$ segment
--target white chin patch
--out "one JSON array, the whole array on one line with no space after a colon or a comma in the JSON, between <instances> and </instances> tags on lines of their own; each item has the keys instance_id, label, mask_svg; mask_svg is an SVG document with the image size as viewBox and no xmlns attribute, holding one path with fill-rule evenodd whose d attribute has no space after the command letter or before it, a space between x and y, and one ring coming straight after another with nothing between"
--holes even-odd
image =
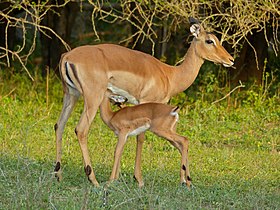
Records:
<instances>
[{"instance_id":1,"label":"white chin patch","mask_svg":"<svg viewBox=\"0 0 280 210\"><path fill-rule=\"evenodd\" d=\"M233 66L234 63L232 62L231 64L227 64L223 63L224 68L225 67L229 67Z\"/></svg>"},{"instance_id":2,"label":"white chin patch","mask_svg":"<svg viewBox=\"0 0 280 210\"><path fill-rule=\"evenodd\" d=\"M223 63L223 66L225 67L229 67L232 66L224 63Z\"/></svg>"}]
</instances>

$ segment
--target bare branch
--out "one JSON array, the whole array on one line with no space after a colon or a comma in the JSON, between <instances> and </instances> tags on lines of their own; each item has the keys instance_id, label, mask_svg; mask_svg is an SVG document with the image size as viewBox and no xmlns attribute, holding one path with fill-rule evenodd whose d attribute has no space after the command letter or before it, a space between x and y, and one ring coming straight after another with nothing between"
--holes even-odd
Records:
<instances>
[{"instance_id":1,"label":"bare branch","mask_svg":"<svg viewBox=\"0 0 280 210\"><path fill-rule=\"evenodd\" d=\"M52 35L58 38L68 51L71 50L69 46L52 28L42 25L41 22L46 15L48 11L56 8L60 8L65 6L71 0L67 0L62 4L49 4L49 1L39 2L35 3L31 1L24 1L16 2L11 0L6 2L12 6L0 11L0 21L5 24L5 45L0 47L0 58L5 58L7 66L10 67L10 58L16 57L19 62L27 73L29 77L33 80L32 76L26 66L26 63L28 59L33 53L36 48L37 43L37 37L38 31L45 35L47 35L44 31L49 31ZM22 43L17 45L16 49L9 49L8 42L10 38L8 34L9 29L13 27L22 29ZM29 30L32 29L32 36L27 38L27 30ZM31 41L31 42L27 44L27 39ZM20 13L20 15L16 15L16 13Z\"/></svg>"},{"instance_id":2,"label":"bare branch","mask_svg":"<svg viewBox=\"0 0 280 210\"><path fill-rule=\"evenodd\" d=\"M279 52L279 15L280 13L279 0L250 1L242 0L213 0L205 1L195 0L191 1L187 0L152 0L148 1L130 0L118 0L113 3L109 0L89 0L80 2L81 7L91 11L92 30L98 41L100 39L96 25L97 21L100 20L113 24L118 23L127 23L133 26L135 30L119 41L119 43L133 40L135 45L138 41L142 43L146 39L154 46L158 37L157 30L164 28L166 36L158 41L168 41L170 34L175 32L178 28L187 26L187 20L189 16L198 17L203 20L202 24L221 36L223 41L232 45L235 55L239 53L245 42L249 42L246 37L256 31L264 31L266 43L274 50L276 56ZM65 7L72 0L66 0L59 4L55 1L28 1L20 1L6 0L12 6L0 11L0 21L5 23L5 43L0 52L0 58L5 58L6 66L10 66L10 58L8 54L11 50L14 57L17 52L17 58L21 58L21 63L25 64L27 60L34 51L36 47L36 37L38 32L45 36L53 36L59 39L67 51L71 50L69 46L52 28L42 25L42 21L46 16L49 10L57 14L57 9ZM23 35L21 44L15 49L8 49L8 30L12 27L21 27ZM31 39L31 44L27 42L26 32L28 27L32 27L34 32ZM22 17L13 15L16 10L26 15ZM269 25L271 31L267 31ZM256 52L253 48L255 56Z\"/></svg>"},{"instance_id":3,"label":"bare branch","mask_svg":"<svg viewBox=\"0 0 280 210\"><path fill-rule=\"evenodd\" d=\"M223 97L220 99L213 102L211 103L214 104L215 104L225 99L231 95L229 94L231 94L236 90L240 88L242 88L246 86L244 85L243 85L241 81L239 81L240 85L237 86L228 93Z\"/></svg>"}]
</instances>

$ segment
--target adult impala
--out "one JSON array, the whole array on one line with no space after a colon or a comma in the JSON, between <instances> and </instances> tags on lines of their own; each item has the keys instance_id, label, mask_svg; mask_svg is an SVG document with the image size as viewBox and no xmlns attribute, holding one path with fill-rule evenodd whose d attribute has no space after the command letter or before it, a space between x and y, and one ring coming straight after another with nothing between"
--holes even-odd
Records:
<instances>
[{"instance_id":1,"label":"adult impala","mask_svg":"<svg viewBox=\"0 0 280 210\"><path fill-rule=\"evenodd\" d=\"M163 63L150 55L113 44L103 44L91 46L84 46L78 47L62 55L60 62L60 71L64 93L63 107L58 121L55 125L56 137L56 147L57 153L55 171L58 180L61 180L61 164L62 136L65 125L80 95L83 95L84 101L84 109L79 122L75 130L80 146L82 152L85 171L88 178L95 186L99 186L92 168L87 145L87 136L91 124L101 103L106 90L108 89L115 94L120 95L128 99L128 102L135 104L150 102L167 103L171 97L185 90L192 84L196 77L202 64L206 60L222 64L227 67L233 66L233 58L221 45L217 37L210 33L206 32L196 19L190 18L192 24L190 30L194 38L185 56L183 63L179 66L171 66ZM137 138L135 177L138 181L141 176L140 161L141 163L141 152L145 134L141 133Z\"/></svg>"}]
</instances>

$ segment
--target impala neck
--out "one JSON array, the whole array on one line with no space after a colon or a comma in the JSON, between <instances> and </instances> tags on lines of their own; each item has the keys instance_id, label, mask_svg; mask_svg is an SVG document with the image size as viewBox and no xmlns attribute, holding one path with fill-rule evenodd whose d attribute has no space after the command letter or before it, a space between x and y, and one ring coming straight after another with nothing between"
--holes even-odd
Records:
<instances>
[{"instance_id":1,"label":"impala neck","mask_svg":"<svg viewBox=\"0 0 280 210\"><path fill-rule=\"evenodd\" d=\"M175 72L172 83L171 84L173 85L171 94L172 96L185 90L193 83L198 74L201 67L204 62L204 59L197 54L196 49L196 42L197 41L193 40L185 56L185 58L182 64L178 66L174 67Z\"/></svg>"},{"instance_id":2,"label":"impala neck","mask_svg":"<svg viewBox=\"0 0 280 210\"><path fill-rule=\"evenodd\" d=\"M109 99L107 95L105 95L103 100L100 106L100 114L103 121L107 126L111 127L110 125L110 121L114 115L114 113L111 108Z\"/></svg>"}]
</instances>

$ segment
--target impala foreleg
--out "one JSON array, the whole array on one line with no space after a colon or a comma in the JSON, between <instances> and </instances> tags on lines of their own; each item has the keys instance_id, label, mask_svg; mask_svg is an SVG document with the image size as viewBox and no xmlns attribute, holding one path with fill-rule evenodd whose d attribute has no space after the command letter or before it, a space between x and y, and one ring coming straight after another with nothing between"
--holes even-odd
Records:
<instances>
[{"instance_id":1,"label":"impala foreleg","mask_svg":"<svg viewBox=\"0 0 280 210\"><path fill-rule=\"evenodd\" d=\"M79 94L74 95L68 94L70 93L65 93L64 96L63 104L63 108L61 112L59 120L57 122L54 127L56 135L56 165L54 171L58 181L61 181L62 177L61 173L61 166L62 146L62 136L65 126L66 123L70 116L77 101L79 97Z\"/></svg>"},{"instance_id":2,"label":"impala foreleg","mask_svg":"<svg viewBox=\"0 0 280 210\"><path fill-rule=\"evenodd\" d=\"M90 126L91 123L96 113L96 109L90 109L88 110L83 112L80 121L75 130L75 132L77 136L81 150L82 153L84 166L85 172L90 182L96 186L100 186L99 185L97 181L93 170L92 167L89 154L87 142L87 137ZM90 119L87 118L89 117Z\"/></svg>"},{"instance_id":3,"label":"impala foreleg","mask_svg":"<svg viewBox=\"0 0 280 210\"><path fill-rule=\"evenodd\" d=\"M145 138L145 132L138 135L137 136L136 156L135 163L134 178L137 180L139 187L143 187L144 185L144 184L141 171L141 158L143 145Z\"/></svg>"},{"instance_id":4,"label":"impala foreleg","mask_svg":"<svg viewBox=\"0 0 280 210\"><path fill-rule=\"evenodd\" d=\"M97 181L92 167L89 154L87 142L87 138L90 126L95 116L103 98L104 92L106 91L106 87L103 89L100 88L98 91L96 87L88 90L84 90L84 110L82 114L79 122L75 130L79 143L82 153L85 171L86 174L90 182L96 186L100 186L99 185ZM89 90L94 90L94 92L90 91Z\"/></svg>"}]
</instances>

